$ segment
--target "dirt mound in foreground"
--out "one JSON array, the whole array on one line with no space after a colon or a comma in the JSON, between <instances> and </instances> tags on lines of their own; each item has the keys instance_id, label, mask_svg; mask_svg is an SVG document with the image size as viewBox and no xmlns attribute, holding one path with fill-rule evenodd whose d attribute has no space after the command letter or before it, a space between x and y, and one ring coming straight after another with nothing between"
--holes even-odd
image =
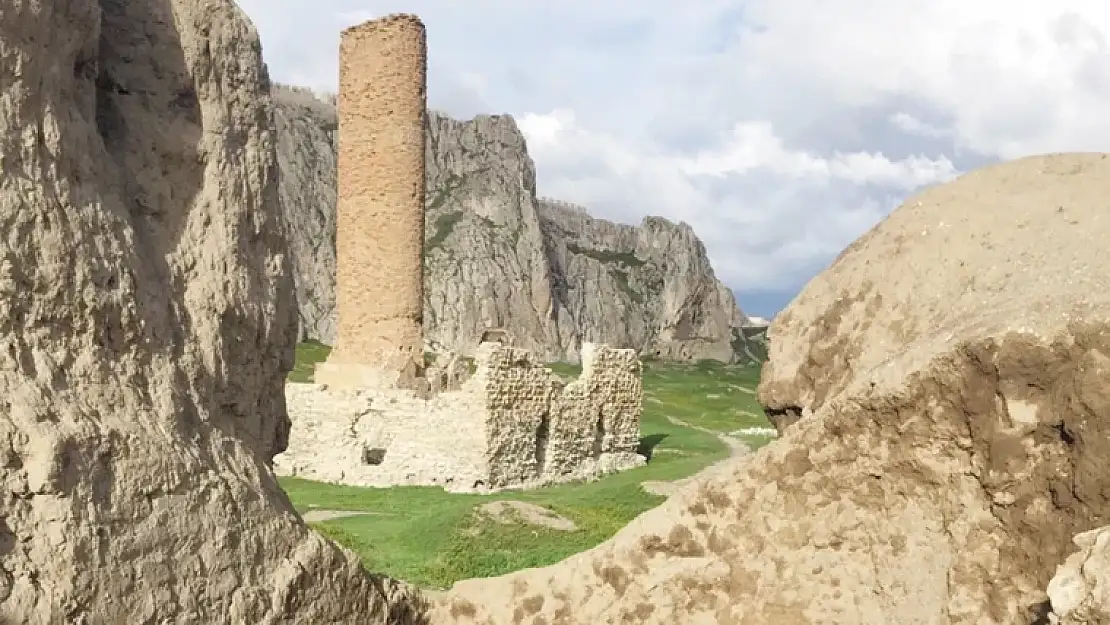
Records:
<instances>
[{"instance_id":1,"label":"dirt mound in foreground","mask_svg":"<svg viewBox=\"0 0 1110 625\"><path fill-rule=\"evenodd\" d=\"M1102 153L1035 157L986 168L913 197L849 248L777 318L771 330L771 359L759 391L776 416L800 417L783 436L722 476L706 480L635 521L610 542L557 565L492 579L460 581L435 607L434 623L665 623L822 624L1035 623L1049 614L1045 585L1074 548L1072 536L1106 523L1110 508L1110 472L1105 469L1110 437L1110 259L1102 250L1110 236L1110 161Z\"/></svg>"}]
</instances>

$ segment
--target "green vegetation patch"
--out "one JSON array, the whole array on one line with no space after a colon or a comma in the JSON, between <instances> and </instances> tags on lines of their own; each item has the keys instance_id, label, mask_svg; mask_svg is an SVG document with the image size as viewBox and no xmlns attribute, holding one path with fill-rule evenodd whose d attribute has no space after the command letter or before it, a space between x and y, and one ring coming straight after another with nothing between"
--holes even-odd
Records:
<instances>
[{"instance_id":1,"label":"green vegetation patch","mask_svg":"<svg viewBox=\"0 0 1110 625\"><path fill-rule=\"evenodd\" d=\"M440 246L453 230L458 223L463 217L464 211L453 211L437 216L434 226L434 234L425 241L425 254Z\"/></svg>"},{"instance_id":2,"label":"green vegetation patch","mask_svg":"<svg viewBox=\"0 0 1110 625\"><path fill-rule=\"evenodd\" d=\"M629 281L629 276L627 272L619 269L614 268L611 272L619 288L626 293L633 302L640 305L643 301L643 297L632 288Z\"/></svg>"},{"instance_id":3,"label":"green vegetation patch","mask_svg":"<svg viewBox=\"0 0 1110 625\"><path fill-rule=\"evenodd\" d=\"M590 482L571 483L529 491L506 492L489 495L451 494L434 487L365 488L324 484L293 478L281 478L281 483L300 512L316 509L362 511L368 514L334 519L312 524L324 534L356 552L369 570L380 572L427 587L444 588L463 578L500 575L525 568L551 564L603 542L640 514L661 503L664 498L647 493L639 484L644 481L666 481L684 478L727 456L729 450L715 434L672 422L668 417L714 432L728 433L747 428L771 427L754 401L754 390L759 374L759 367L729 366L708 362L695 365L645 361L641 452L650 457L648 465ZM578 529L570 532L523 524L502 524L490 520L476 510L481 504L509 498L544 507L574 522ZM309 364L326 358L326 346L315 343L298 346L297 371L309 370ZM558 364L550 367L568 380L580 374L580 366ZM768 436L745 438L752 445L766 444Z\"/></svg>"},{"instance_id":4,"label":"green vegetation patch","mask_svg":"<svg viewBox=\"0 0 1110 625\"><path fill-rule=\"evenodd\" d=\"M567 243L567 249L572 253L589 257L604 263L619 263L631 267L639 267L647 263L639 258L632 253L626 252L618 252L606 250L600 250L592 248L584 248L572 243Z\"/></svg>"},{"instance_id":5,"label":"green vegetation patch","mask_svg":"<svg viewBox=\"0 0 1110 625\"><path fill-rule=\"evenodd\" d=\"M456 190L461 187L465 179L464 177L454 173L450 173L442 185L436 190L427 207L427 210L436 210L442 207Z\"/></svg>"},{"instance_id":6,"label":"green vegetation patch","mask_svg":"<svg viewBox=\"0 0 1110 625\"><path fill-rule=\"evenodd\" d=\"M326 360L332 348L329 346L314 340L310 340L296 345L296 358L294 366L287 376L288 382L309 383L313 381L315 365Z\"/></svg>"}]
</instances>

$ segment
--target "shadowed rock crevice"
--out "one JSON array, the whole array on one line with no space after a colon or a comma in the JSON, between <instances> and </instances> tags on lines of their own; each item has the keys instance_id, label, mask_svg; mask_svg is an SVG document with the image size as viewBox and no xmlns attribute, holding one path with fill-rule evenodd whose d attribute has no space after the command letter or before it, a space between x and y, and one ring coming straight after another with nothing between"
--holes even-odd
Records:
<instances>
[{"instance_id":1,"label":"shadowed rock crevice","mask_svg":"<svg viewBox=\"0 0 1110 625\"><path fill-rule=\"evenodd\" d=\"M789 427L798 421L802 416L802 409L798 406L785 406L774 408L763 408L768 419L780 435Z\"/></svg>"}]
</instances>

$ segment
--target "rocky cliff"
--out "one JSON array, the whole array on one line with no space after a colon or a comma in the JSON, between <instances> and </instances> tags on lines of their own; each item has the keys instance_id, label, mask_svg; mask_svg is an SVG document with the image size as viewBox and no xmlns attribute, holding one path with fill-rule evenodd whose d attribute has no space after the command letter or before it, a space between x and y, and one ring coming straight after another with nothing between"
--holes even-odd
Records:
<instances>
[{"instance_id":1,"label":"rocky cliff","mask_svg":"<svg viewBox=\"0 0 1110 625\"><path fill-rule=\"evenodd\" d=\"M431 113L427 146L427 195L425 331L430 349L472 353L483 332L490 328L508 328L518 344L549 360L576 359L583 340L639 349L645 355L674 360L748 360L759 351L749 349L740 327L745 318L729 289L716 279L701 243L688 225L651 217L634 227L589 217L582 208L536 197L535 169L522 136L511 116L481 116L466 122ZM291 229L302 338L315 338L329 344L334 338L335 117L334 100L302 89L280 86L274 89L279 155L281 203Z\"/></svg>"},{"instance_id":2,"label":"rocky cliff","mask_svg":"<svg viewBox=\"0 0 1110 625\"><path fill-rule=\"evenodd\" d=\"M279 202L288 227L289 251L293 269L299 320L299 333L304 338L315 338L331 344L335 335L335 302L334 281L336 262L335 256L336 154L335 143L338 123L334 98L302 88L273 85L275 137L277 144L277 160L280 177L278 187Z\"/></svg>"},{"instance_id":3,"label":"rocky cliff","mask_svg":"<svg viewBox=\"0 0 1110 625\"><path fill-rule=\"evenodd\" d=\"M0 10L0 237L0 533L0 623L34 624L415 623L405 588L365 574L354 554L340 550L304 525L266 465L285 446L289 425L283 398L284 378L292 363L296 319L278 202L269 84L255 31L231 0L149 0L142 2L8 0Z\"/></svg>"}]
</instances>

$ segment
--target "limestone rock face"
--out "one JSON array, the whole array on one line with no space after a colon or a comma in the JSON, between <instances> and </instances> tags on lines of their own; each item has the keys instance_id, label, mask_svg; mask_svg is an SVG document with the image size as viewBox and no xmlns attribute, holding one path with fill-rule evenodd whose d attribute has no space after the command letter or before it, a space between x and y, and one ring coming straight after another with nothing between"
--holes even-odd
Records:
<instances>
[{"instance_id":1,"label":"limestone rock face","mask_svg":"<svg viewBox=\"0 0 1110 625\"><path fill-rule=\"evenodd\" d=\"M355 558L308 529L293 510L266 464L286 443L288 425L281 386L291 363L296 319L281 221L275 211L278 189L268 80L254 29L230 0L158 0L127 2L10 0L0 12L0 159L5 169L0 181L0 294L0 489L0 622L35 624L198 623L375 623L415 621L406 588L365 575Z\"/></svg>"},{"instance_id":2,"label":"limestone rock face","mask_svg":"<svg viewBox=\"0 0 1110 625\"><path fill-rule=\"evenodd\" d=\"M1076 536L1073 541L1080 550L1073 554L1058 568L1047 589L1052 608L1049 618L1050 622L1061 625L1092 625L1110 623L1110 526L1104 526L1098 529L1082 533Z\"/></svg>"},{"instance_id":3,"label":"limestone rock face","mask_svg":"<svg viewBox=\"0 0 1110 625\"><path fill-rule=\"evenodd\" d=\"M308 89L274 84L273 90L275 134L280 182L278 186L279 198L288 227L289 254L294 272L300 331L301 336L325 339L331 344L336 334L335 294L336 256L336 148L338 121L334 96L315 94ZM318 278L322 275L332 276L331 280L322 283Z\"/></svg>"},{"instance_id":4,"label":"limestone rock face","mask_svg":"<svg viewBox=\"0 0 1110 625\"><path fill-rule=\"evenodd\" d=\"M543 361L564 357L564 345L576 342L577 325L554 297L554 278L548 263L535 194L535 170L515 123L509 116L480 116L469 122L461 122L434 113L430 115L427 148L427 206L425 252L425 337L432 350L474 355L482 333L489 328L504 328L513 333L514 345L530 351Z\"/></svg>"},{"instance_id":5,"label":"limestone rock face","mask_svg":"<svg viewBox=\"0 0 1110 625\"><path fill-rule=\"evenodd\" d=\"M716 279L703 245L690 226L655 217L645 218L640 226L628 226L590 217L582 207L542 200L540 217L558 297L587 341L598 335L608 337L622 345L633 346L646 355L666 360L693 361L707 358L727 362L747 359L741 347L740 328L745 319L730 289Z\"/></svg>"},{"instance_id":6,"label":"limestone rock face","mask_svg":"<svg viewBox=\"0 0 1110 625\"><path fill-rule=\"evenodd\" d=\"M591 218L582 208L536 197L534 166L516 122L509 116L482 116L463 122L430 112L426 156L425 333L430 349L473 355L484 331L502 327L512 332L517 346L528 349L544 360L578 360L583 341L636 349L644 355L677 360L747 360L754 357L739 329L745 320L730 290L717 280L700 241L688 226L650 217L637 227ZM334 342L335 167L334 162L334 103L326 97L314 98L307 90L275 87L282 207L290 223L300 305L301 337Z\"/></svg>"},{"instance_id":7,"label":"limestone rock face","mask_svg":"<svg viewBox=\"0 0 1110 625\"><path fill-rule=\"evenodd\" d=\"M1110 185L1110 159L1101 153L1028 158L980 170L911 198L819 275L772 324L771 360L762 384L762 397L775 409L798 409L804 416L749 460L737 460L723 476L707 479L638 519L608 543L560 564L494 579L461 581L436 607L434 622L688 623L815 624L1004 624L1043 622L1051 610L1045 587L1073 550L1072 536L1105 525L1110 513L1110 474L1104 469L1110 442L1110 263L1103 252L1110 228L1105 198Z\"/></svg>"}]
</instances>

